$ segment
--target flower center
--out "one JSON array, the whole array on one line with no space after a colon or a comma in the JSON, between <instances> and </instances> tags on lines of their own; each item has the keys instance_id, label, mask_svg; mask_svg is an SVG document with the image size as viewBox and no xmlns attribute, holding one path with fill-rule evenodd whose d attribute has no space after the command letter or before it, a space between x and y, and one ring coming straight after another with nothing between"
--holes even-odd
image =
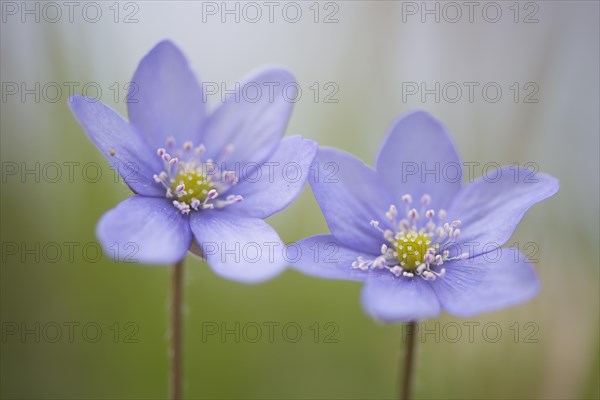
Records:
<instances>
[{"instance_id":1,"label":"flower center","mask_svg":"<svg viewBox=\"0 0 600 400\"><path fill-rule=\"evenodd\" d=\"M370 224L381 232L386 242L381 247L381 255L371 260L360 257L352 263L352 267L366 271L372 269L387 269L396 276L413 277L417 275L429 281L445 275L445 269L441 266L446 262L465 258L469 255L464 253L452 258L448 249L459 236L461 221L456 220L449 223L445 222L446 212L442 209L437 211L427 208L431 202L431 197L425 193L421 200L421 212L411 207L412 197L407 194L402 197L405 208L405 218L398 220L398 209L392 204L386 213L386 217L390 223L393 229L381 229L379 221L372 220ZM425 215L425 219L421 219L421 215Z\"/></svg>"},{"instance_id":2,"label":"flower center","mask_svg":"<svg viewBox=\"0 0 600 400\"><path fill-rule=\"evenodd\" d=\"M202 156L206 149L203 144L195 148L192 142L185 142L182 149L171 150L175 144L175 140L169 136L166 144L171 154L164 148L159 148L156 153L163 161L165 169L158 174L153 176L156 182L162 184L166 191L166 197L173 200L173 204L182 214L186 214L193 210L197 211L202 209L221 208L229 204L238 203L244 199L239 195L229 195L224 199L218 198L238 182L234 171L229 171L221 168L211 160L202 161ZM225 150L225 156L231 153L233 148L230 144Z\"/></svg>"},{"instance_id":3,"label":"flower center","mask_svg":"<svg viewBox=\"0 0 600 400\"><path fill-rule=\"evenodd\" d=\"M396 253L397 253L397 259L406 270L413 271L417 269L424 261L426 252L432 242L431 237L427 234L418 232L414 230L411 230L405 233L400 233L399 237L392 243Z\"/></svg>"},{"instance_id":4,"label":"flower center","mask_svg":"<svg viewBox=\"0 0 600 400\"><path fill-rule=\"evenodd\" d=\"M207 198L209 192L212 188L212 184L208 178L200 170L194 169L188 170L184 169L180 169L174 181L172 182L171 187L172 192L181 194L178 197L180 202L191 204L193 199L197 199L201 202Z\"/></svg>"}]
</instances>

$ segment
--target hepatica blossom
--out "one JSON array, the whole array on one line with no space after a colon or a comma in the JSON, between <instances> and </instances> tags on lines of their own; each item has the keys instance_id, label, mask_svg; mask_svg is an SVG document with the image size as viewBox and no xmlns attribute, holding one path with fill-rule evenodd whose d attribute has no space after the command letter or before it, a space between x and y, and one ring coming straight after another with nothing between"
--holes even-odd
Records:
<instances>
[{"instance_id":1,"label":"hepatica blossom","mask_svg":"<svg viewBox=\"0 0 600 400\"><path fill-rule=\"evenodd\" d=\"M133 258L151 264L173 263L183 259L191 245L202 250L209 264L218 275L250 283L272 277L284 268L283 245L277 233L262 220L286 207L301 191L306 177L306 172L316 153L316 143L296 136L281 140L291 113L292 103L283 91L295 87L294 79L287 71L277 68L267 68L250 75L210 116L206 111L206 99L202 88L179 49L169 41L163 41L151 50L141 61L133 77L128 97L129 122L104 104L77 95L69 101L73 112L91 140L119 172L134 194L102 217L97 227L97 235L104 248L113 255L115 249L132 243L137 247Z\"/></svg>"},{"instance_id":2,"label":"hepatica blossom","mask_svg":"<svg viewBox=\"0 0 600 400\"><path fill-rule=\"evenodd\" d=\"M418 320L438 315L442 309L457 316L468 316L509 306L528 300L539 291L539 283L533 267L516 248L502 248L529 207L557 192L560 184L554 177L522 168L504 167L462 186L462 164L450 137L440 123L424 112L414 112L400 118L392 128L382 146L373 169L352 156L339 150L320 148L315 159L319 173L309 182L332 234L312 236L296 244L301 251L295 267L308 274L328 278L363 281L362 303L367 312L378 319L389 322Z\"/></svg>"}]
</instances>

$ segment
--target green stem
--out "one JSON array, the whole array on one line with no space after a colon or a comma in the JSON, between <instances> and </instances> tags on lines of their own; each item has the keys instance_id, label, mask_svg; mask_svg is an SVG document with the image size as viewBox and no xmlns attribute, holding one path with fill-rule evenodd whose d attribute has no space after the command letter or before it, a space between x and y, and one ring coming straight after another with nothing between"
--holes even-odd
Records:
<instances>
[{"instance_id":1,"label":"green stem","mask_svg":"<svg viewBox=\"0 0 600 400\"><path fill-rule=\"evenodd\" d=\"M415 353L417 330L417 323L413 321L405 324L406 334L405 350L403 355L402 366L402 372L400 386L400 400L407 400L411 399L414 376Z\"/></svg>"},{"instance_id":2,"label":"green stem","mask_svg":"<svg viewBox=\"0 0 600 400\"><path fill-rule=\"evenodd\" d=\"M182 316L183 300L183 281L184 261L182 260L174 265L172 269L171 306L171 347L170 351L171 365L171 369L170 373L171 377L171 394L170 398L173 400L181 400L183 391L183 358L182 354L183 340L183 320Z\"/></svg>"}]
</instances>

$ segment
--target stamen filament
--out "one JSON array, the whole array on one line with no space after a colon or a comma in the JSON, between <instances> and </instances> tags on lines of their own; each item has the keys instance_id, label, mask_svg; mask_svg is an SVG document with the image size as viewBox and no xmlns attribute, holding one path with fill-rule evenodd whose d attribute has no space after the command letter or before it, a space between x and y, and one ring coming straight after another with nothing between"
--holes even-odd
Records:
<instances>
[{"instance_id":1,"label":"stamen filament","mask_svg":"<svg viewBox=\"0 0 600 400\"><path fill-rule=\"evenodd\" d=\"M445 221L447 213L442 209L436 210L427 208L431 203L431 196L425 193L421 198L421 212L411 207L412 198L408 193L401 197L405 207L405 218L398 220L398 211L395 205L391 205L384 215L393 229L384 229L378 220L371 220L370 225L381 232L385 242L381 247L381 255L370 261L360 256L353 262L351 267L365 271L379 269L387 269L397 277L411 278L416 275L426 280L433 280L444 277L446 270L441 266L446 262L467 258L469 254L465 253L451 257L448 248L459 238L461 221L455 220L449 223ZM425 217L425 221L421 219L421 215ZM438 223L433 219L437 216Z\"/></svg>"}]
</instances>

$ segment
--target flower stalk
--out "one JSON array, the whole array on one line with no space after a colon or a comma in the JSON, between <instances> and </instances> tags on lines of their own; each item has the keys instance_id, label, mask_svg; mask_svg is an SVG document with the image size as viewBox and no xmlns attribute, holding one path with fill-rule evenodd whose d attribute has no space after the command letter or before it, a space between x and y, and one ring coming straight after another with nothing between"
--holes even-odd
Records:
<instances>
[{"instance_id":1,"label":"flower stalk","mask_svg":"<svg viewBox=\"0 0 600 400\"><path fill-rule=\"evenodd\" d=\"M405 350L403 356L401 369L400 394L399 398L402 400L406 400L411 399L414 376L415 355L417 330L417 324L414 320L405 324L406 333L405 342Z\"/></svg>"},{"instance_id":2,"label":"flower stalk","mask_svg":"<svg viewBox=\"0 0 600 400\"><path fill-rule=\"evenodd\" d=\"M183 285L184 259L174 264L172 269L171 306L171 345L170 352L171 364L170 368L171 384L171 393L170 398L173 400L178 400L182 399L183 387L183 360L182 356L183 338L183 319L182 315L183 303Z\"/></svg>"}]
</instances>

